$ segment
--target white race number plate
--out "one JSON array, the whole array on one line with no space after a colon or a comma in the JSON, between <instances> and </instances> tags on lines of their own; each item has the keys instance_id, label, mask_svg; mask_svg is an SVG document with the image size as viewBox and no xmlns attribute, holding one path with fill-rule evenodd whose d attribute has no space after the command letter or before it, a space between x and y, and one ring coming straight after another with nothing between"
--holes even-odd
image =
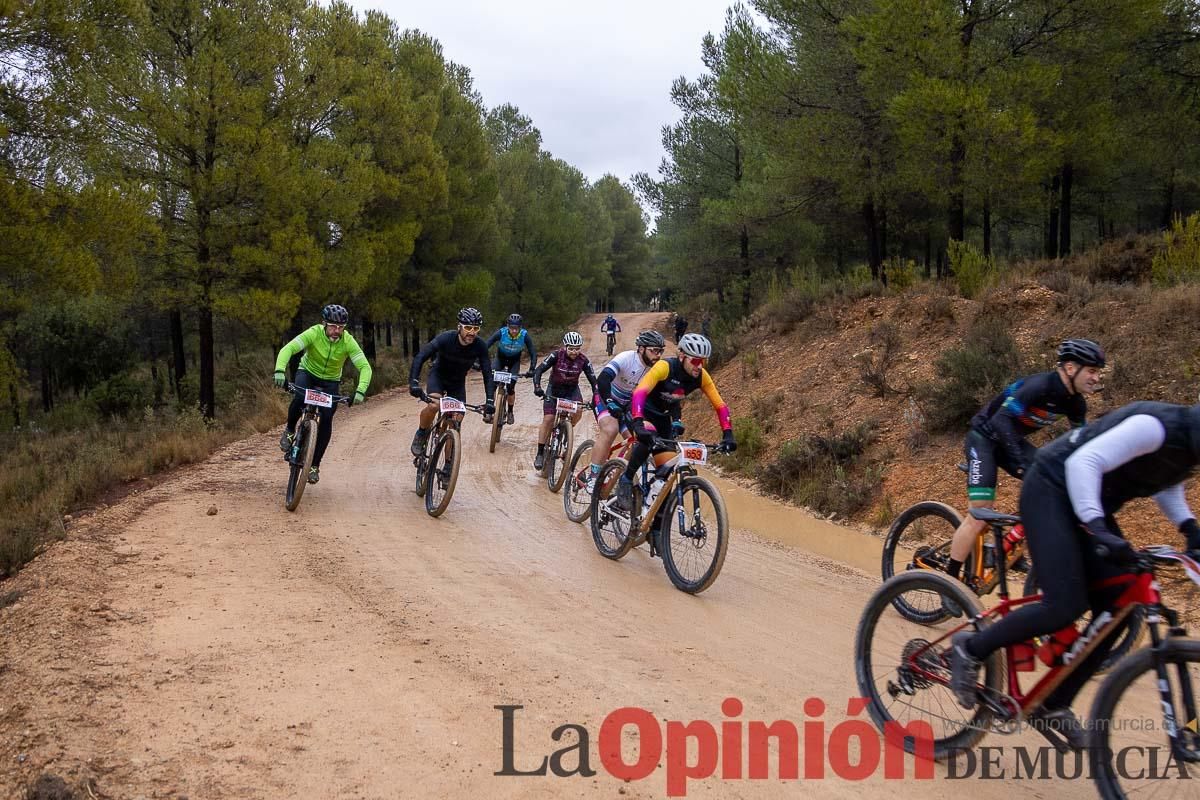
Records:
<instances>
[{"instance_id":1,"label":"white race number plate","mask_svg":"<svg viewBox=\"0 0 1200 800\"><path fill-rule=\"evenodd\" d=\"M305 403L311 405L327 408L331 408L333 404L333 399L331 395L312 389L306 389L305 396Z\"/></svg>"},{"instance_id":2,"label":"white race number plate","mask_svg":"<svg viewBox=\"0 0 1200 800\"><path fill-rule=\"evenodd\" d=\"M465 412L466 408L463 402L453 397L442 397L440 401L440 409L442 413L458 413Z\"/></svg>"},{"instance_id":3,"label":"white race number plate","mask_svg":"<svg viewBox=\"0 0 1200 800\"><path fill-rule=\"evenodd\" d=\"M684 463L697 464L703 465L707 463L707 447L703 443L691 442L680 442L678 445L681 461Z\"/></svg>"}]
</instances>

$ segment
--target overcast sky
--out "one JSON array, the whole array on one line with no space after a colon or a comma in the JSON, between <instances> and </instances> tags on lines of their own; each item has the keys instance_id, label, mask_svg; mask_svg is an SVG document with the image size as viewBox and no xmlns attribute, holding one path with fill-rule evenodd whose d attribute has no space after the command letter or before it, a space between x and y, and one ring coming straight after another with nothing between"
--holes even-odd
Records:
<instances>
[{"instance_id":1,"label":"overcast sky","mask_svg":"<svg viewBox=\"0 0 1200 800\"><path fill-rule=\"evenodd\" d=\"M542 133L544 148L581 170L592 182L609 172L627 183L633 173L644 171L656 176L662 156L661 127L679 119L669 97L670 83L680 75L693 79L702 74L701 41L705 33L721 34L730 0L611 0L586 3L536 0L350 0L359 11L374 8L384 11L403 29L416 27L440 41L447 59L468 67L488 109L506 102L517 106Z\"/></svg>"}]
</instances>

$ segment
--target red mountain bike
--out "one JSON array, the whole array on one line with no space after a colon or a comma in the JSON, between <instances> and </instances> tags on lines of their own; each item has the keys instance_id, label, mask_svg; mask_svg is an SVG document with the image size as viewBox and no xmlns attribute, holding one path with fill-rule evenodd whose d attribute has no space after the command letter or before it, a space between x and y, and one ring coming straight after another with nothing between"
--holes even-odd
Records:
<instances>
[{"instance_id":1,"label":"red mountain bike","mask_svg":"<svg viewBox=\"0 0 1200 800\"><path fill-rule=\"evenodd\" d=\"M970 627L980 630L1021 605L1040 600L1040 594L1011 600L1001 574L1001 602L985 612L978 598L943 574L928 570L907 571L886 581L868 602L857 629L855 665L859 688L876 725L908 752L925 752L940 761L976 744L987 732L1014 733L1025 720L1036 721L1043 702L1107 637L1119 635L1135 610L1143 608L1151 643L1118 661L1100 687L1086 723L1091 774L1103 799L1112 800L1142 793L1155 797L1195 797L1200 773L1200 738L1197 693L1200 683L1200 641L1187 638L1177 613L1163 604L1154 571L1166 565L1181 565L1189 578L1200 586L1200 561L1167 547L1142 549L1131 572L1104 583L1123 588L1111 611L1097 615L1082 631L1076 625L1059 632L1039 646L1027 641L993 653L984 663L977 707L970 711L961 709L950 688L949 648L951 635ZM895 610L898 598L917 607L939 607L946 596L969 610L967 618L947 618L928 626L914 622ZM1018 517L975 508L971 515L988 522L1000 547L1005 528L1020 521ZM1067 743L1055 732L1035 723L1034 727L1062 751ZM1021 673L1033 678L1033 686L1022 687Z\"/></svg>"}]
</instances>

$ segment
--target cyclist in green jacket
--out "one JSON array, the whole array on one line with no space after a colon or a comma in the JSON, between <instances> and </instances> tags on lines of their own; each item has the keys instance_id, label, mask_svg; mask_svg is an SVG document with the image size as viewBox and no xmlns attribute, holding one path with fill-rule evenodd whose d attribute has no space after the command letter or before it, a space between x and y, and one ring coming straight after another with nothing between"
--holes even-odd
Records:
<instances>
[{"instance_id":1,"label":"cyclist in green jacket","mask_svg":"<svg viewBox=\"0 0 1200 800\"><path fill-rule=\"evenodd\" d=\"M274 383L281 388L286 384L286 366L291 357L300 351L304 353L293 382L298 387L311 388L332 394L338 393L344 364L348 357L359 371L358 384L350 404L363 402L372 376L372 369L360 346L346 329L349 313L342 305L329 304L322 311L323 322L304 331L284 346L277 356L274 375ZM317 442L308 482L317 483L319 479L319 465L330 440L332 431L332 418L336 405L319 409L319 418ZM280 439L281 449L286 453L292 446L295 428L303 409L303 396L297 392L289 408L287 425Z\"/></svg>"}]
</instances>

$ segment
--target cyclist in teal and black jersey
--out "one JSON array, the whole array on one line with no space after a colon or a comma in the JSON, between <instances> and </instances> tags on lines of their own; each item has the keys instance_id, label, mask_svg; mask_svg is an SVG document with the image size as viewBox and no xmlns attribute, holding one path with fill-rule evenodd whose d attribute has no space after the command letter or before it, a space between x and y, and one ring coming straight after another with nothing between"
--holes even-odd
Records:
<instances>
[{"instance_id":1,"label":"cyclist in teal and black jersey","mask_svg":"<svg viewBox=\"0 0 1200 800\"><path fill-rule=\"evenodd\" d=\"M1084 425L1087 409L1085 396L1095 392L1100 383L1100 371L1105 365L1105 354L1097 343L1084 339L1068 339L1059 346L1057 369L1020 379L1009 386L973 417L964 446L968 470L967 481L969 506L990 508L994 505L998 467L1021 480L1038 449L1025 439L1030 433L1053 424L1060 416L1066 416L1074 428ZM967 515L956 531L952 541L947 573L954 578L959 579L963 563L986 524Z\"/></svg>"},{"instance_id":2,"label":"cyclist in teal and black jersey","mask_svg":"<svg viewBox=\"0 0 1200 800\"><path fill-rule=\"evenodd\" d=\"M357 388L350 403L363 403L372 375L372 369L360 346L346 329L348 322L348 311L340 305L329 304L322 311L323 323L312 326L287 343L278 353L274 373L274 383L281 388L286 385L286 366L293 355L303 351L303 356L294 378L294 384L299 387L316 389L331 394L337 394L345 361L349 358L359 371ZM307 482L316 483L319 479L319 467L332 435L332 416L337 408L320 408L316 447ZM280 440L281 449L286 453L292 446L295 428L303 409L303 396L297 392L289 408L287 424Z\"/></svg>"},{"instance_id":3,"label":"cyclist in teal and black jersey","mask_svg":"<svg viewBox=\"0 0 1200 800\"><path fill-rule=\"evenodd\" d=\"M513 313L506 319L506 326L499 329L485 342L489 349L494 345L498 345L496 355L495 369L520 375L520 364L522 351L527 351L530 357L529 370L524 373L524 377L532 377L534 366L537 362L536 351L530 335L522 326L523 322L521 315ZM507 408L505 424L513 424L514 420L513 410L515 401L515 383L508 383L507 388Z\"/></svg>"}]
</instances>

